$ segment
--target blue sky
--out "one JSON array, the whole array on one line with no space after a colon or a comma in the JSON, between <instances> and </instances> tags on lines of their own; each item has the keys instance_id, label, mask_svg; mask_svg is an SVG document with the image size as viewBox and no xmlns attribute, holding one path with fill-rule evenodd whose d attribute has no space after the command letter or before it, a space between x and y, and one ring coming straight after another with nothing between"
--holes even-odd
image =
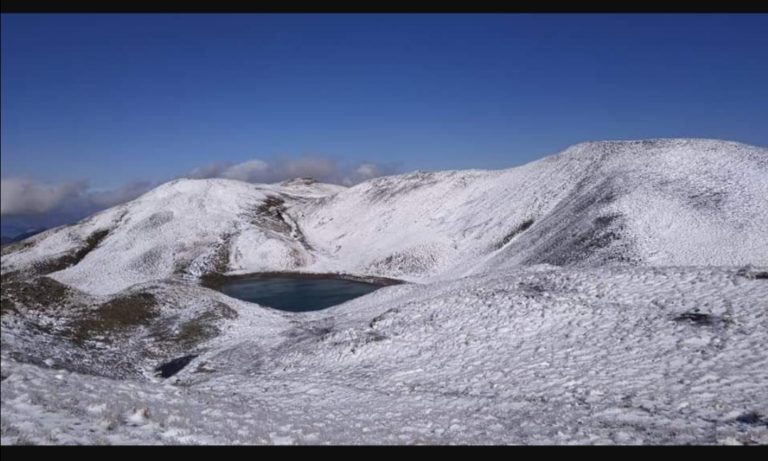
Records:
<instances>
[{"instance_id":1,"label":"blue sky","mask_svg":"<svg viewBox=\"0 0 768 461\"><path fill-rule=\"evenodd\" d=\"M255 159L317 157L351 170L363 162L385 165L382 172L466 168L501 168L521 164L585 140L708 136L768 146L768 15L704 14L413 14L317 14L313 15L223 14L3 14L2 19L2 178L26 178L46 185L85 180L87 190L117 188L129 183L162 181L207 165L235 164Z\"/></svg>"}]
</instances>

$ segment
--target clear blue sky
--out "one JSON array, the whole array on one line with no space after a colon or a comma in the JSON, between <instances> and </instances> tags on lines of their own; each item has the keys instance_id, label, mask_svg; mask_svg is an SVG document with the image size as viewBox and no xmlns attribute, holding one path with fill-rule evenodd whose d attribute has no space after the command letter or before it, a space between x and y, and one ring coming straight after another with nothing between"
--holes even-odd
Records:
<instances>
[{"instance_id":1,"label":"clear blue sky","mask_svg":"<svg viewBox=\"0 0 768 461\"><path fill-rule=\"evenodd\" d=\"M88 180L95 187L114 187L132 180L160 181L202 165L284 155L316 154L346 161L396 162L403 169L499 168L520 164L585 140L663 137L711 137L768 146L768 15L699 14L689 15L419 14L415 15L105 14L20 15L2 15L2 177L27 176L42 181Z\"/></svg>"}]
</instances>

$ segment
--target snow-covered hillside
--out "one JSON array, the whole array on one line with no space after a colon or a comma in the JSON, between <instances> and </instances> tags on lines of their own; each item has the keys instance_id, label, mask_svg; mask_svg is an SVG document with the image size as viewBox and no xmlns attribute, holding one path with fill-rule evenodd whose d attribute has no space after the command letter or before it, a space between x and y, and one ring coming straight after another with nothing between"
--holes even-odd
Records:
<instances>
[{"instance_id":1,"label":"snow-covered hillside","mask_svg":"<svg viewBox=\"0 0 768 461\"><path fill-rule=\"evenodd\" d=\"M723 141L683 139L585 143L523 166L497 171L422 172L373 179L349 188L302 179L262 186L226 179L177 180L71 226L52 229L2 249L2 443L768 443L768 223L768 149ZM332 273L396 278L414 283L388 287L327 310L295 315L232 299L200 284L207 275L273 271ZM178 365L182 371L166 380L155 375L155 368Z\"/></svg>"},{"instance_id":2,"label":"snow-covered hillside","mask_svg":"<svg viewBox=\"0 0 768 461\"><path fill-rule=\"evenodd\" d=\"M667 268L565 269L541 266L424 285L410 284L384 288L362 298L318 313L289 316L279 322L258 307L232 303L241 316L177 375L169 379L117 380L69 372L55 359L40 367L11 360L4 346L2 361L2 443L535 443L768 443L768 354L764 351L768 338L768 282L733 270Z\"/></svg>"},{"instance_id":3,"label":"snow-covered hillside","mask_svg":"<svg viewBox=\"0 0 768 461\"><path fill-rule=\"evenodd\" d=\"M707 140L660 140L656 141L586 143L521 167L498 171L457 171L411 174L373 179L348 189L303 181L270 186L220 179L178 180L164 185L127 204L110 209L73 226L48 231L30 240L30 246L3 257L3 271L16 270L79 250L99 230L107 233L79 262L52 274L53 279L93 294L111 294L141 282L171 278L188 278L211 272L242 273L264 271L341 272L392 277L421 282L508 267L544 263L570 267L612 263L667 265L701 265L768 264L768 150L741 144Z\"/></svg>"}]
</instances>

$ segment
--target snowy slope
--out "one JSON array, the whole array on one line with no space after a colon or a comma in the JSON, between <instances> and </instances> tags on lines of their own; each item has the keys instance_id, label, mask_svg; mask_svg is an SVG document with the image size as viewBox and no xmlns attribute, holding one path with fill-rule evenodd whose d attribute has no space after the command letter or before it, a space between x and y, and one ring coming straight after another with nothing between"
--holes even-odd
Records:
<instances>
[{"instance_id":1,"label":"snowy slope","mask_svg":"<svg viewBox=\"0 0 768 461\"><path fill-rule=\"evenodd\" d=\"M485 172L479 171L416 174L375 179L329 198L329 204L308 210L302 224L310 242L329 249L335 257L359 272L415 278L447 272L453 275L474 266L474 272L501 266L543 263L563 265L629 262L666 265L768 263L768 150L738 144L703 140L662 140L658 141L588 143L577 145L558 155L504 171ZM529 229L508 240L528 220L534 221Z\"/></svg>"},{"instance_id":2,"label":"snowy slope","mask_svg":"<svg viewBox=\"0 0 768 461\"><path fill-rule=\"evenodd\" d=\"M768 444L768 231L768 149L723 141L683 139L585 143L523 166L499 171L474 170L408 174L374 179L348 188L299 179L267 186L220 179L177 180L71 226L57 228L2 248L2 443L655 443ZM295 315L239 301L200 285L200 275L261 271L332 272L400 278L414 283L391 286L326 310ZM183 363L180 373L166 379L155 376L156 367Z\"/></svg>"},{"instance_id":3,"label":"snowy slope","mask_svg":"<svg viewBox=\"0 0 768 461\"><path fill-rule=\"evenodd\" d=\"M164 185L127 204L103 212L81 223L39 235L29 248L3 256L3 270L18 270L42 259L74 249L96 230L105 229L110 233L76 265L54 273L54 279L94 294L112 294L140 282L178 277L192 277L209 272L305 271L310 272L343 272L426 281L520 265L544 263L565 266L616 263L667 265L699 265L768 264L768 150L735 143L707 140L658 140L654 141L586 143L520 167L499 171L457 171L411 174L373 179L348 189L300 180L267 187L223 179L179 180Z\"/></svg>"},{"instance_id":4,"label":"snowy slope","mask_svg":"<svg viewBox=\"0 0 768 461\"><path fill-rule=\"evenodd\" d=\"M249 269L289 269L303 262L303 247L284 229L270 225L268 213L259 211L259 207L279 191L300 193L302 198L313 198L310 187L254 185L234 180L216 179L212 180L177 180L163 185L126 204L99 213L78 224L47 232L31 240L32 244L20 251L3 256L3 270L19 270L42 261L76 251L90 236L99 231L107 231L106 236L76 264L57 273L52 277L67 284L95 294L108 294L117 292L138 283L169 278L199 275L204 272L217 269L217 265L226 264L230 250L225 246L231 238L236 246L231 260L236 264L243 258L251 262ZM321 197L327 191L324 186L314 194ZM237 245L245 247L248 256L242 256ZM219 263L222 252L227 256Z\"/></svg>"},{"instance_id":5,"label":"snowy slope","mask_svg":"<svg viewBox=\"0 0 768 461\"><path fill-rule=\"evenodd\" d=\"M56 363L41 367L22 364L2 355L2 443L533 443L768 443L768 358L764 346L768 341L768 281L718 268L648 268L574 269L536 266L426 285L391 286L337 307L262 327L261 321L238 320L174 378L119 381L69 372ZM245 306L234 306L245 316Z\"/></svg>"}]
</instances>

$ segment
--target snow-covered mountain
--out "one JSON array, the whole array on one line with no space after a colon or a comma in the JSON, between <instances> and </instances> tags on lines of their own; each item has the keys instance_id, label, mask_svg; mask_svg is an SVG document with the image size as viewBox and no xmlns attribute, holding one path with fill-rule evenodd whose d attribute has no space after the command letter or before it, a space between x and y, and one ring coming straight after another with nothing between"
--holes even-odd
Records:
<instances>
[{"instance_id":1,"label":"snow-covered mountain","mask_svg":"<svg viewBox=\"0 0 768 461\"><path fill-rule=\"evenodd\" d=\"M372 179L349 189L306 181L269 185L255 185L226 179L178 180L162 185L131 202L109 209L73 226L51 230L28 241L27 247L3 257L3 271L15 270L59 258L84 248L94 234L100 241L77 262L51 274L53 279L93 294L112 294L138 283L162 279L192 277L211 272L239 273L265 271L342 272L400 278L412 281L430 281L507 267L545 263L561 266L586 266L611 263L643 265L703 265L768 264L768 156L765 149L712 140L662 140L654 141L586 143L520 167L497 171L456 171L411 174Z\"/></svg>"},{"instance_id":2,"label":"snow-covered mountain","mask_svg":"<svg viewBox=\"0 0 768 461\"><path fill-rule=\"evenodd\" d=\"M406 174L373 179L349 188L300 179L265 186L224 179L176 180L73 225L49 230L2 249L2 443L147 443L452 443L768 443L768 356L763 347L768 338L768 149L717 140L676 139L585 143L520 167L497 171L472 170ZM334 273L395 278L414 283L388 287L341 305L315 313L291 314L236 300L200 285L206 275L274 271ZM154 377L153 368L163 363L190 363L169 381Z\"/></svg>"}]
</instances>

